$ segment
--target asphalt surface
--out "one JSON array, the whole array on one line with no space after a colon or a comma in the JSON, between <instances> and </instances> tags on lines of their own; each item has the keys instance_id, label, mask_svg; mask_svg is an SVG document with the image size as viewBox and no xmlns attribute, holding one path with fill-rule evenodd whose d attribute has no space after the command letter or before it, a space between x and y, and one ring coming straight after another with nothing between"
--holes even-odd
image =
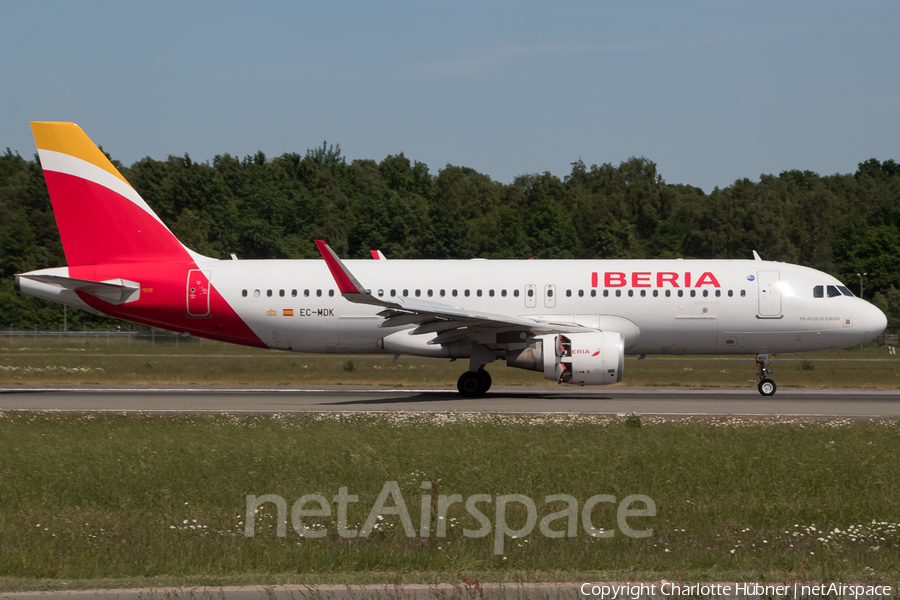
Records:
<instances>
[{"instance_id":1,"label":"asphalt surface","mask_svg":"<svg viewBox=\"0 0 900 600\"><path fill-rule=\"evenodd\" d=\"M260 387L178 387L80 386L62 387L34 386L2 386L0 390L0 410L147 412L284 413L301 412L390 412L395 411L513 413L574 413L612 415L635 413L650 416L694 417L747 416L751 417L900 418L900 393L896 390L872 390L781 388L774 397L763 397L753 388L621 387L493 387L483 398L464 399L452 388L415 389L353 386Z\"/></svg>"}]
</instances>

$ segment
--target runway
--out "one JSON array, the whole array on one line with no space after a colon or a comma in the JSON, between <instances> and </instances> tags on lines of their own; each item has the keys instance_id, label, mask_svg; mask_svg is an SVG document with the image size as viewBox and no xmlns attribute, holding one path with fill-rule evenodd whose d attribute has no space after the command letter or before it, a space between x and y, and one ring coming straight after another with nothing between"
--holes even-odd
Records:
<instances>
[{"instance_id":1,"label":"runway","mask_svg":"<svg viewBox=\"0 0 900 600\"><path fill-rule=\"evenodd\" d=\"M409 389L362 386L250 387L155 386L151 387L123 386L2 386L0 390L0 410L191 413L200 412L232 413L364 412L420 411L429 412L475 412L505 414L582 413L614 416L635 413L648 416L688 417L719 417L732 416L755 417L864 418L900 418L900 392L893 390L780 388L774 397L763 397L753 388L628 387L597 388L583 387L495 387L479 399L465 399L452 388Z\"/></svg>"}]
</instances>

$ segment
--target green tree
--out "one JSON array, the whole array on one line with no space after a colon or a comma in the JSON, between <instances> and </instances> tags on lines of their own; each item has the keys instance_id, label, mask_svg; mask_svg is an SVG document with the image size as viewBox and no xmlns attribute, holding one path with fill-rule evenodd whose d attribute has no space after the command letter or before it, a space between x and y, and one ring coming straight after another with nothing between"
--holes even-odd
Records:
<instances>
[{"instance_id":1,"label":"green tree","mask_svg":"<svg viewBox=\"0 0 900 600\"><path fill-rule=\"evenodd\" d=\"M862 241L853 248L851 252L852 263L854 270L844 273L844 281L855 281L857 273L867 272L864 290L865 295L870 298L874 296L876 292L886 293L891 287L900 288L900 231L895 225L871 228L867 230Z\"/></svg>"}]
</instances>

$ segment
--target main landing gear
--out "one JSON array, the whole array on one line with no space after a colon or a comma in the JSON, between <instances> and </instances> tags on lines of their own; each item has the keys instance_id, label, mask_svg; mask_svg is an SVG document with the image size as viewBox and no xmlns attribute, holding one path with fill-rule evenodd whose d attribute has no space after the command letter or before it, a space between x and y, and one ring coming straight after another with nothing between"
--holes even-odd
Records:
<instances>
[{"instance_id":1,"label":"main landing gear","mask_svg":"<svg viewBox=\"0 0 900 600\"><path fill-rule=\"evenodd\" d=\"M469 370L463 373L458 380L457 384L457 388L459 392L463 397L470 398L480 397L491 388L492 380L490 374L483 369L485 365L496 360L496 356L494 352L481 345L477 344L473 346L470 357Z\"/></svg>"},{"instance_id":2,"label":"main landing gear","mask_svg":"<svg viewBox=\"0 0 900 600\"><path fill-rule=\"evenodd\" d=\"M482 368L476 371L467 371L462 374L458 380L457 387L460 394L464 397L470 398L479 397L489 390L492 384L492 380L490 374Z\"/></svg>"},{"instance_id":3,"label":"main landing gear","mask_svg":"<svg viewBox=\"0 0 900 600\"><path fill-rule=\"evenodd\" d=\"M756 360L758 368L758 375L760 379L758 386L759 393L764 396L772 396L776 393L777 387L774 381L767 377L773 372L769 368L770 359L768 354L758 354Z\"/></svg>"}]
</instances>

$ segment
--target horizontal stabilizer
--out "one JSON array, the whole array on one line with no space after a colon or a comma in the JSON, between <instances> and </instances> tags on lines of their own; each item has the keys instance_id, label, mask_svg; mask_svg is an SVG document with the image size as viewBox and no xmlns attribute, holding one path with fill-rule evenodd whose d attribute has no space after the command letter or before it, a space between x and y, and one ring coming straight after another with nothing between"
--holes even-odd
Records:
<instances>
[{"instance_id":1,"label":"horizontal stabilizer","mask_svg":"<svg viewBox=\"0 0 900 600\"><path fill-rule=\"evenodd\" d=\"M21 274L16 278L25 278L42 283L62 288L68 290L86 293L109 303L118 305L138 300L140 295L140 284L136 282L120 279L101 281L95 281L48 274Z\"/></svg>"}]
</instances>

